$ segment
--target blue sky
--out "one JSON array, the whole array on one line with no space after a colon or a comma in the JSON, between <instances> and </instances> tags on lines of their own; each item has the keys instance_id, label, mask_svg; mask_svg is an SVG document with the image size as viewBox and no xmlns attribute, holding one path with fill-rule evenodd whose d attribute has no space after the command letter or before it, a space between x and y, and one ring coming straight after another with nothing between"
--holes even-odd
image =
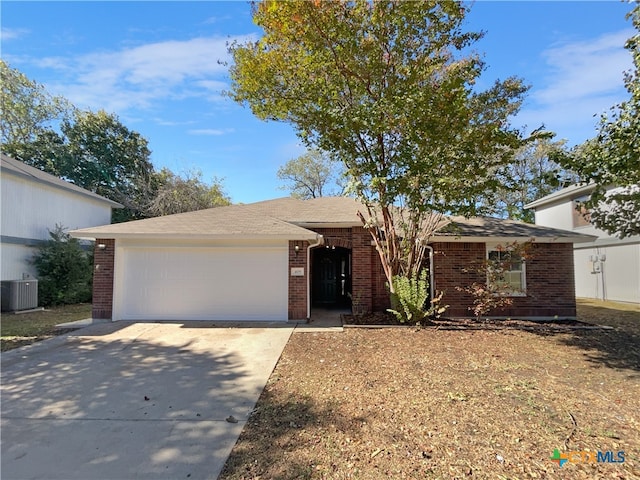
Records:
<instances>
[{"instance_id":1,"label":"blue sky","mask_svg":"<svg viewBox=\"0 0 640 480\"><path fill-rule=\"evenodd\" d=\"M198 168L207 180L220 176L233 202L250 202L287 195L276 176L277 167L305 152L290 125L256 120L249 110L220 95L229 82L226 68L218 61L227 61L226 43L258 38L261 32L252 22L248 2L202 1L161 2L157 1L129 2L40 2L3 0L1 5L2 59L54 93L64 96L79 107L114 112L127 127L142 134L149 142L155 167L167 167L179 173ZM476 0L466 22L469 30L483 30L487 34L475 47L483 53L488 66L479 85L487 85L515 74L532 86L522 111L512 124L534 128L542 124L573 146L595 135L596 115L628 97L623 84L623 71L632 68L631 56L622 45L635 32L624 16L633 7L628 3L616 1L533 2Z\"/></svg>"}]
</instances>

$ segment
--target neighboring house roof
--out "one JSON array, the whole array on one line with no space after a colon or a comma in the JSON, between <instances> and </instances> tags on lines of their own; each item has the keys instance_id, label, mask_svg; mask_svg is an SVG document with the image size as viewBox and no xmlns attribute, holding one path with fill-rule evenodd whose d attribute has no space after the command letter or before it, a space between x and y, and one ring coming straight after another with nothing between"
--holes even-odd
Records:
<instances>
[{"instance_id":1,"label":"neighboring house roof","mask_svg":"<svg viewBox=\"0 0 640 480\"><path fill-rule=\"evenodd\" d=\"M108 204L113 208L123 208L123 205L66 181L28 165L4 154L0 154L0 169L3 174L10 174L35 182L79 194L97 201L103 202Z\"/></svg>"},{"instance_id":2,"label":"neighboring house roof","mask_svg":"<svg viewBox=\"0 0 640 480\"><path fill-rule=\"evenodd\" d=\"M454 217L446 224L434 235L435 239L442 237L458 237L462 239L477 238L477 239L490 237L496 239L527 238L539 241L572 242L577 243L591 241L597 237L559 229L530 224L518 221L488 217L473 217L468 219L461 217Z\"/></svg>"},{"instance_id":3,"label":"neighboring house roof","mask_svg":"<svg viewBox=\"0 0 640 480\"><path fill-rule=\"evenodd\" d=\"M358 210L364 211L365 207L355 199L347 197L326 197L304 200L288 197L242 205L233 205L122 223L82 229L71 232L73 236L92 238L170 238L193 239L218 238L285 238L291 240L315 240L319 235L309 228L331 227L346 228L362 225L357 215ZM439 241L485 241L489 238L502 241L509 239L532 239L549 242L574 242L591 241L593 237L572 232L514 221L485 217L466 218L456 217L446 221L432 240Z\"/></svg>"},{"instance_id":4,"label":"neighboring house roof","mask_svg":"<svg viewBox=\"0 0 640 480\"><path fill-rule=\"evenodd\" d=\"M566 200L567 199L572 199L584 196L589 194L594 190L595 186L594 184L579 184L575 185L572 185L534 201L524 206L525 209L533 209Z\"/></svg>"}]
</instances>

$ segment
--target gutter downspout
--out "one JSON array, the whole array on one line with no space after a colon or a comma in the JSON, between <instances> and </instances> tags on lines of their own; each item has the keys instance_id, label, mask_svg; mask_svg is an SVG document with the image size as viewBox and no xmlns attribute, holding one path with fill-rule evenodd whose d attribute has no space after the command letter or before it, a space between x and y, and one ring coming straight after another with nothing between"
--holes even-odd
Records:
<instances>
[{"instance_id":1,"label":"gutter downspout","mask_svg":"<svg viewBox=\"0 0 640 480\"><path fill-rule=\"evenodd\" d=\"M307 324L310 320L311 302L311 290L310 263L311 249L321 245L324 243L324 238L321 234L317 234L315 243L310 243L307 249L307 311Z\"/></svg>"},{"instance_id":2,"label":"gutter downspout","mask_svg":"<svg viewBox=\"0 0 640 480\"><path fill-rule=\"evenodd\" d=\"M434 287L434 272L433 257L434 251L432 246L427 245L426 248L428 249L429 253L429 279L430 297L430 301L432 301L434 297L435 292Z\"/></svg>"}]
</instances>

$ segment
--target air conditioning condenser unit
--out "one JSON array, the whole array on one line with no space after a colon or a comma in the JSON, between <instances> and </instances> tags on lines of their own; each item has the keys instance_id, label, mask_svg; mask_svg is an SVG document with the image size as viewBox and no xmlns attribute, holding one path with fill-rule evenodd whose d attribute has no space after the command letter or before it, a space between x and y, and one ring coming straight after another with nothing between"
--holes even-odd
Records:
<instances>
[{"instance_id":1,"label":"air conditioning condenser unit","mask_svg":"<svg viewBox=\"0 0 640 480\"><path fill-rule=\"evenodd\" d=\"M38 304L38 281L35 279L27 279L23 280L1 281L1 311L17 311L37 308Z\"/></svg>"}]
</instances>

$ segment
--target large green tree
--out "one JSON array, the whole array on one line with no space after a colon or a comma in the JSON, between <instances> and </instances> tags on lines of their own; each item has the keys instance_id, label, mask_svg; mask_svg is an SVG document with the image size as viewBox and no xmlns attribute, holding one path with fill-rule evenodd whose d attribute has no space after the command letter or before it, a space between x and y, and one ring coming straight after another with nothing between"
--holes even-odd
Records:
<instances>
[{"instance_id":1,"label":"large green tree","mask_svg":"<svg viewBox=\"0 0 640 480\"><path fill-rule=\"evenodd\" d=\"M527 88L515 77L496 82L484 91L474 85L485 67L482 59L470 49L483 34L462 31L468 7L464 3L447 0L401 2L388 0L322 1L266 1L253 4L253 21L265 30L261 40L232 46L231 97L250 107L259 118L291 123L307 146L321 149L344 163L345 172L351 179L351 189L368 207L360 214L376 245L392 290L394 275L416 277L423 264L427 240L446 213L471 215L477 212L476 198L483 192L494 190L499 182L491 172L510 160L513 149L521 145L519 132L509 127L508 118L517 111Z\"/></svg>"},{"instance_id":2,"label":"large green tree","mask_svg":"<svg viewBox=\"0 0 640 480\"><path fill-rule=\"evenodd\" d=\"M151 183L154 169L150 159L151 152L148 147L148 141L137 132L131 130L121 123L117 116L105 112L77 111L72 120L65 120L61 128L65 141L64 158L60 158L62 176L82 187L123 204L126 209L114 210L114 221L123 221L147 216L145 212L153 194Z\"/></svg>"},{"instance_id":3,"label":"large green tree","mask_svg":"<svg viewBox=\"0 0 640 480\"><path fill-rule=\"evenodd\" d=\"M68 118L73 114L75 107L63 97L51 95L44 86L30 79L16 69L12 68L5 62L0 59L0 78L1 82L0 97L0 142L4 153L20 159L28 159L28 163L53 174L59 175L58 167L54 161L60 146L61 139L54 129L64 118Z\"/></svg>"},{"instance_id":4,"label":"large green tree","mask_svg":"<svg viewBox=\"0 0 640 480\"><path fill-rule=\"evenodd\" d=\"M290 160L278 169L277 175L280 180L287 182L283 188L289 190L291 195L296 198L306 199L338 194L337 187L339 187L339 174L337 171L337 162L331 159L329 156L318 150L312 149L300 156Z\"/></svg>"},{"instance_id":5,"label":"large green tree","mask_svg":"<svg viewBox=\"0 0 640 480\"><path fill-rule=\"evenodd\" d=\"M638 32L628 40L625 46L633 56L633 69L625 74L624 80L626 88L630 95L629 99L612 107L610 111L601 117L597 137L586 142L575 149L572 154L563 158L565 164L576 171L583 182L594 184L595 188L584 205L590 212L590 221L598 227L613 235L623 238L633 235L640 235L640 4L636 4L629 16Z\"/></svg>"}]
</instances>

